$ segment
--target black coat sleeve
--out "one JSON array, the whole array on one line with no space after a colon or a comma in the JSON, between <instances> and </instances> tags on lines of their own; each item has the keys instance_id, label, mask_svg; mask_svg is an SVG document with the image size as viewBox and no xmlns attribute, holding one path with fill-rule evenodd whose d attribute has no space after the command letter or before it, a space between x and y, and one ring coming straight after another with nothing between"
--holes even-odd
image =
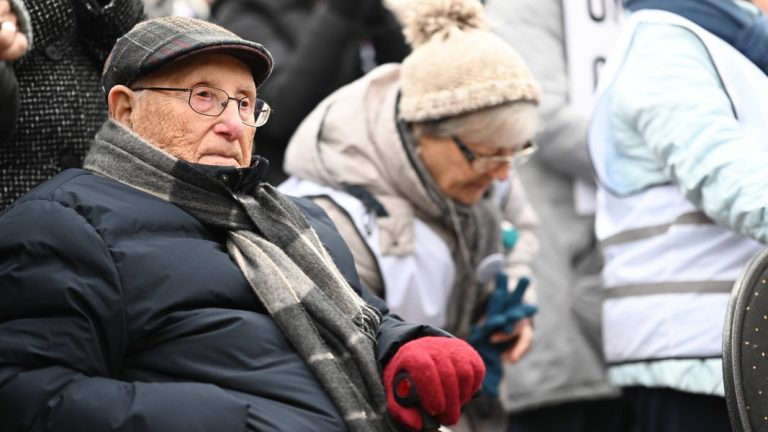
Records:
<instances>
[{"instance_id":1,"label":"black coat sleeve","mask_svg":"<svg viewBox=\"0 0 768 432\"><path fill-rule=\"evenodd\" d=\"M371 30L371 40L374 46L376 53L376 64L395 63L400 63L411 51L409 46L405 39L401 26L394 14L389 9L385 9L379 23Z\"/></svg>"},{"instance_id":2,"label":"black coat sleeve","mask_svg":"<svg viewBox=\"0 0 768 432\"><path fill-rule=\"evenodd\" d=\"M214 385L198 383L153 383L127 382L119 378L126 347L126 318L121 287L121 276L117 271L110 251L93 225L74 209L48 199L32 200L21 199L0 217L0 387L0 429L7 431L102 431L120 430L174 432L226 430L246 430L247 405Z\"/></svg>"},{"instance_id":3,"label":"black coat sleeve","mask_svg":"<svg viewBox=\"0 0 768 432\"><path fill-rule=\"evenodd\" d=\"M0 149L6 144L15 131L19 108L18 82L10 64L0 60L0 104L3 108L0 118Z\"/></svg>"},{"instance_id":4,"label":"black coat sleeve","mask_svg":"<svg viewBox=\"0 0 768 432\"><path fill-rule=\"evenodd\" d=\"M283 150L293 132L304 117L326 96L345 82L339 82L338 74L349 62L348 56L351 51L356 54L359 41L359 29L356 23L338 15L326 6L306 6L307 2L284 0L219 0L213 5L212 20L246 39L262 44L272 53L275 62L272 74L260 91L261 96L275 109L275 114L260 132L257 142L265 139L272 143L282 143ZM357 77L349 76L348 82ZM273 169L281 169L273 163Z\"/></svg>"},{"instance_id":5,"label":"black coat sleeve","mask_svg":"<svg viewBox=\"0 0 768 432\"><path fill-rule=\"evenodd\" d=\"M116 40L127 32L137 23L144 18L144 8L142 0L74 0L79 38L81 42L87 49L91 56L99 65L103 65Z\"/></svg>"},{"instance_id":6,"label":"black coat sleeve","mask_svg":"<svg viewBox=\"0 0 768 432\"><path fill-rule=\"evenodd\" d=\"M211 20L231 30L243 38L263 44L273 55L275 64L272 75L259 90L260 97L268 102L275 111L269 122L259 129L255 142L255 152L269 159L272 165L267 179L274 184L285 178L282 168L285 149L290 138L302 120L327 96L336 89L361 77L360 50L361 39L369 39L375 48L377 63L400 61L409 52L401 30L393 15L388 10L375 28L366 28L362 23L339 14L322 2L302 0L216 0L212 8Z\"/></svg>"}]
</instances>

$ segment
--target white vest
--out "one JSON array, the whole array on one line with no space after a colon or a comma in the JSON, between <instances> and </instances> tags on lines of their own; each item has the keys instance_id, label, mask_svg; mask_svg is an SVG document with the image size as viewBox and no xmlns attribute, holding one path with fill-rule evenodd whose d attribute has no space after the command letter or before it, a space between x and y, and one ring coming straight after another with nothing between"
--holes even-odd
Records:
<instances>
[{"instance_id":1,"label":"white vest","mask_svg":"<svg viewBox=\"0 0 768 432\"><path fill-rule=\"evenodd\" d=\"M598 194L596 230L605 258L603 277L608 292L603 307L603 333L606 358L611 363L670 358L711 358L720 356L724 317L731 288L743 265L762 247L759 243L713 223L681 194L676 185L664 185L650 188L625 197L614 196L601 186ZM635 28L642 22L674 24L689 29L701 39L712 58L745 132L765 141L768 131L768 110L763 99L754 95L768 95L768 81L764 73L733 47L690 21L672 13L652 10L634 12L625 23L627 30L603 71L589 133L589 147L598 178L605 179L606 160L613 145L609 134L610 104L603 95L612 83L628 49Z\"/></svg>"},{"instance_id":2,"label":"white vest","mask_svg":"<svg viewBox=\"0 0 768 432\"><path fill-rule=\"evenodd\" d=\"M343 208L368 246L378 264L384 285L385 299L390 311L410 322L430 325L440 328L444 327L446 320L446 313L453 288L455 273L454 262L447 244L430 228L424 222L414 218L414 237L415 251L413 255L400 256L382 255L380 247L378 226L373 221L374 217L358 199L347 193L308 180L291 177L278 188L283 192L290 195L305 197L327 197Z\"/></svg>"}]
</instances>

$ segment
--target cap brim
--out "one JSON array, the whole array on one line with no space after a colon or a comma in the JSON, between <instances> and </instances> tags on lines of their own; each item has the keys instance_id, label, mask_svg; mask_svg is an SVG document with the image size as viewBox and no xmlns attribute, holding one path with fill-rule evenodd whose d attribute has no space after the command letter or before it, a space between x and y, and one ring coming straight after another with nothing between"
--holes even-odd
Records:
<instances>
[{"instance_id":1,"label":"cap brim","mask_svg":"<svg viewBox=\"0 0 768 432\"><path fill-rule=\"evenodd\" d=\"M212 45L192 49L156 66L153 71L159 69L165 66L190 57L205 53L218 53L230 55L244 62L250 69L256 85L258 87L268 78L272 70L272 57L262 48L245 44L230 44ZM151 73L152 71L148 71L144 73Z\"/></svg>"}]
</instances>

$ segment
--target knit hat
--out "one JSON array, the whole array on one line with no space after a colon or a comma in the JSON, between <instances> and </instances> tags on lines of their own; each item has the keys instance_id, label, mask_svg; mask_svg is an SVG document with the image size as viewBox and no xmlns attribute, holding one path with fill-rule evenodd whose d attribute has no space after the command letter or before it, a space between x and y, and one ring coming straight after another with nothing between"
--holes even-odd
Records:
<instances>
[{"instance_id":1,"label":"knit hat","mask_svg":"<svg viewBox=\"0 0 768 432\"><path fill-rule=\"evenodd\" d=\"M485 16L485 10L478 0L414 0L406 20L404 34L414 50L402 63L400 81L402 94L399 103L400 118L410 122L436 120L516 101L538 102L541 90L528 67L518 53L504 40L490 31Z\"/></svg>"},{"instance_id":2,"label":"knit hat","mask_svg":"<svg viewBox=\"0 0 768 432\"><path fill-rule=\"evenodd\" d=\"M120 84L129 86L139 78L159 69L172 62L200 53L222 53L231 55L241 60L251 69L254 80L257 86L264 82L271 73L273 62L271 54L260 44L245 40L220 26L198 19L176 16L152 19L138 23L127 33L117 41L105 64L102 76L103 90L107 96L111 88Z\"/></svg>"}]
</instances>

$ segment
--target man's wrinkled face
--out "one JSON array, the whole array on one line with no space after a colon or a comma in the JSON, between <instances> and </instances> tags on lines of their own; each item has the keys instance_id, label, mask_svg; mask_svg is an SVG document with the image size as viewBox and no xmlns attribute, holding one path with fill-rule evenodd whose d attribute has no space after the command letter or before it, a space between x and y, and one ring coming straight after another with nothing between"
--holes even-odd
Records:
<instances>
[{"instance_id":1,"label":"man's wrinkled face","mask_svg":"<svg viewBox=\"0 0 768 432\"><path fill-rule=\"evenodd\" d=\"M197 113L189 105L190 94L186 92L144 90L135 92L134 105L130 115L130 126L134 132L149 142L172 155L189 162L222 166L245 167L250 165L255 128L244 124L241 119L237 101L230 100L225 109L219 116L211 117ZM222 89L233 98L256 97L256 87L250 69L241 61L229 55L204 53L172 63L134 84L132 88L147 87L193 88L199 85Z\"/></svg>"}]
</instances>

